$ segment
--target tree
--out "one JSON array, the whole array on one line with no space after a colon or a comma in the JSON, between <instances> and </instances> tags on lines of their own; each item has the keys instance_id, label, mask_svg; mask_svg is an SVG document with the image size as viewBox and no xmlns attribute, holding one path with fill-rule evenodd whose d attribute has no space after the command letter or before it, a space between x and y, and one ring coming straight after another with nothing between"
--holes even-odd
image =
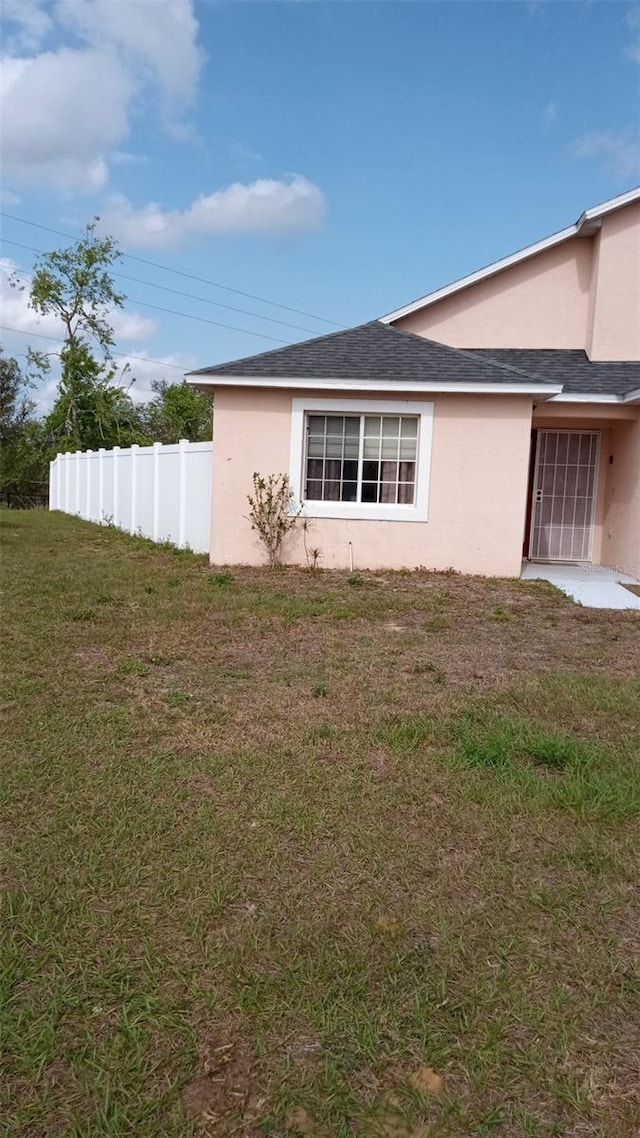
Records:
<instances>
[{"instance_id":1,"label":"tree","mask_svg":"<svg viewBox=\"0 0 640 1138\"><path fill-rule=\"evenodd\" d=\"M30 306L43 315L55 314L65 327L65 343L60 355L62 374L56 402L44 425L45 437L53 450L73 450L120 445L143 441L140 417L127 391L115 381L117 373L110 354L115 342L113 328L110 321L113 311L123 306L125 297L115 289L109 269L121 258L114 238L97 236L96 227L99 219L95 218L86 228L83 236L71 247L42 254L36 262L30 293Z\"/></svg>"},{"instance_id":2,"label":"tree","mask_svg":"<svg viewBox=\"0 0 640 1138\"><path fill-rule=\"evenodd\" d=\"M86 226L84 235L71 247L42 254L36 261L30 294L30 305L42 315L55 314L61 319L65 327L65 339L69 345L86 338L95 341L106 357L110 357L110 351L114 344L114 332L109 320L112 310L123 306L126 296L116 292L109 271L112 265L120 260L120 252L114 239L110 236L100 237L96 235L97 217Z\"/></svg>"},{"instance_id":3,"label":"tree","mask_svg":"<svg viewBox=\"0 0 640 1138\"><path fill-rule=\"evenodd\" d=\"M128 445L146 441L140 414L126 390L114 381L116 370L113 366L99 365L82 339L66 343L61 353L62 374L55 403L44 423L45 435L53 452Z\"/></svg>"},{"instance_id":4,"label":"tree","mask_svg":"<svg viewBox=\"0 0 640 1138\"><path fill-rule=\"evenodd\" d=\"M41 426L34 419L35 402L26 394L30 383L29 375L24 375L15 357L5 357L0 350L0 491L10 504L32 504L43 500L46 494L47 476L47 457L44 452ZM29 355L29 363L38 363L38 357Z\"/></svg>"},{"instance_id":5,"label":"tree","mask_svg":"<svg viewBox=\"0 0 640 1138\"><path fill-rule=\"evenodd\" d=\"M156 380L151 383L154 397L143 409L143 418L145 433L150 441L158 441L166 444L178 442L182 437L192 442L205 441L212 439L212 405L209 396L192 388L186 381L170 384L163 380Z\"/></svg>"}]
</instances>

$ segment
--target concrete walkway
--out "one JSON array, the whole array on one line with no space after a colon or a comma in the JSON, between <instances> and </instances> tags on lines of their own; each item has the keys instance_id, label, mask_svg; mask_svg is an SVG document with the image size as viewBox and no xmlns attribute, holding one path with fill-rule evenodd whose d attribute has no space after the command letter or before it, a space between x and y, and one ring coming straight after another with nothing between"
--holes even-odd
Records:
<instances>
[{"instance_id":1,"label":"concrete walkway","mask_svg":"<svg viewBox=\"0 0 640 1138\"><path fill-rule=\"evenodd\" d=\"M628 609L640 611L640 597L622 586L621 582L628 584L640 584L636 579L612 569L598 565L558 563L542 563L524 561L522 568L521 577L525 579L540 579L547 580L570 597L573 601L586 607L606 609Z\"/></svg>"}]
</instances>

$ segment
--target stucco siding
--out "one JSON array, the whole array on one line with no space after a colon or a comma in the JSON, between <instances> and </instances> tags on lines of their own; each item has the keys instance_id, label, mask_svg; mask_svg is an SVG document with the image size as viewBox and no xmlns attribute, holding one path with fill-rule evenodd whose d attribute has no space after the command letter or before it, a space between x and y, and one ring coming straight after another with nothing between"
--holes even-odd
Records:
<instances>
[{"instance_id":1,"label":"stucco siding","mask_svg":"<svg viewBox=\"0 0 640 1138\"><path fill-rule=\"evenodd\" d=\"M611 455L613 462L607 465L607 486L602 548L602 562L640 579L640 417L633 422L618 422L611 429Z\"/></svg>"},{"instance_id":2,"label":"stucco siding","mask_svg":"<svg viewBox=\"0 0 640 1138\"><path fill-rule=\"evenodd\" d=\"M591 281L592 238L575 238L532 259L507 269L410 315L396 322L399 328L460 348L536 348L569 349L584 348Z\"/></svg>"},{"instance_id":3,"label":"stucco siding","mask_svg":"<svg viewBox=\"0 0 640 1138\"><path fill-rule=\"evenodd\" d=\"M330 568L348 568L350 541L356 568L449 568L469 573L508 576L519 575L526 504L532 401L528 396L434 396L425 391L425 399L435 403L428 522L326 519L311 519L308 544L321 550L320 565ZM235 563L262 564L265 556L247 518L247 495L251 492L252 474L286 473L289 469L292 398L304 397L304 392L257 389L219 388L215 394L215 417L211 562L216 564ZM299 534L287 547L286 560L304 564L304 553Z\"/></svg>"}]
</instances>

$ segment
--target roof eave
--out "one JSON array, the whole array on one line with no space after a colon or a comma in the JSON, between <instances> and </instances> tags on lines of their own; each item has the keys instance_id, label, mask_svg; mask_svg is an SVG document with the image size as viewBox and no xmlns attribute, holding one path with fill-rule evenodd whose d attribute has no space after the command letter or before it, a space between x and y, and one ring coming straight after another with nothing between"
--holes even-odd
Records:
<instances>
[{"instance_id":1,"label":"roof eave","mask_svg":"<svg viewBox=\"0 0 640 1138\"><path fill-rule=\"evenodd\" d=\"M360 392L410 393L475 394L514 394L535 396L542 399L550 399L562 392L562 385L538 382L469 382L414 380L401 380L387 381L354 379L219 375L206 376L201 373L188 373L185 377L188 383L199 390L208 391L216 387L265 387L289 390L318 390Z\"/></svg>"}]
</instances>

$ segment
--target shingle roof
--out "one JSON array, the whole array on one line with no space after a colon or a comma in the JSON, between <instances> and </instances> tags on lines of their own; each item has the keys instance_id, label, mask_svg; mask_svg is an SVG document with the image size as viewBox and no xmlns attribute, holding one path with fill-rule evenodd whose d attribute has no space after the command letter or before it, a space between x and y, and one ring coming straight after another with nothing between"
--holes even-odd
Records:
<instances>
[{"instance_id":1,"label":"shingle roof","mask_svg":"<svg viewBox=\"0 0 640 1138\"><path fill-rule=\"evenodd\" d=\"M299 379L334 379L397 382L435 382L532 384L531 377L513 366L458 349L374 321L357 327L189 373L194 376Z\"/></svg>"},{"instance_id":2,"label":"shingle roof","mask_svg":"<svg viewBox=\"0 0 640 1138\"><path fill-rule=\"evenodd\" d=\"M192 372L191 376L293 380L335 380L398 383L435 383L538 384L562 385L565 393L603 394L622 395L640 387L640 362L591 362L583 350L511 349L457 349L377 321L373 321L350 329Z\"/></svg>"},{"instance_id":3,"label":"shingle roof","mask_svg":"<svg viewBox=\"0 0 640 1138\"><path fill-rule=\"evenodd\" d=\"M623 395L640 387L640 362L628 361L617 362L591 361L583 350L519 349L469 349L473 354L521 369L532 377L543 381L562 384L564 393L606 394Z\"/></svg>"}]
</instances>

